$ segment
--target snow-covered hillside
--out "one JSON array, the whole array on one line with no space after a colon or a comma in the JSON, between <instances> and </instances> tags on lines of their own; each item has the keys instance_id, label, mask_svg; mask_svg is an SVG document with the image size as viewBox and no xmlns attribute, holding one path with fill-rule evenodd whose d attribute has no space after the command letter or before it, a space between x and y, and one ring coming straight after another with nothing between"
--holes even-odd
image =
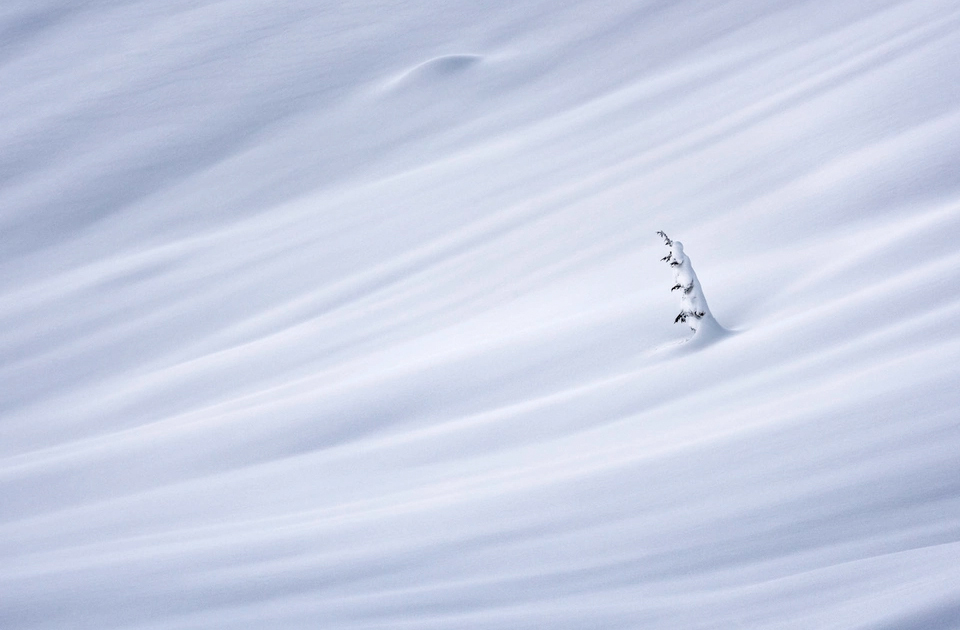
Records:
<instances>
[{"instance_id":1,"label":"snow-covered hillside","mask_svg":"<svg viewBox=\"0 0 960 630\"><path fill-rule=\"evenodd\" d=\"M867 0L773 3L756 0L529 0L489 3L268 0L5 0L0 14L0 629L320 628L324 630L960 629L960 56L960 8L954 0ZM660 229L683 241L716 318L730 332L711 343L685 343Z\"/></svg>"}]
</instances>

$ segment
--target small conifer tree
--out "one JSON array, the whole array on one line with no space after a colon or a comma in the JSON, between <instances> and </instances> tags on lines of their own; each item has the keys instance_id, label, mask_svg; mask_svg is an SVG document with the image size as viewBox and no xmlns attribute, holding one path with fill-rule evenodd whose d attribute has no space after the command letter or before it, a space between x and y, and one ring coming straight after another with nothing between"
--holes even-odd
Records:
<instances>
[{"instance_id":1,"label":"small conifer tree","mask_svg":"<svg viewBox=\"0 0 960 630\"><path fill-rule=\"evenodd\" d=\"M666 245L670 248L670 252L660 260L668 263L674 271L674 285L671 290L679 292L681 309L675 319L675 323L686 323L695 334L702 330L709 329L720 329L710 311L690 259L684 254L682 242L672 240L662 231L656 232L663 238Z\"/></svg>"}]
</instances>

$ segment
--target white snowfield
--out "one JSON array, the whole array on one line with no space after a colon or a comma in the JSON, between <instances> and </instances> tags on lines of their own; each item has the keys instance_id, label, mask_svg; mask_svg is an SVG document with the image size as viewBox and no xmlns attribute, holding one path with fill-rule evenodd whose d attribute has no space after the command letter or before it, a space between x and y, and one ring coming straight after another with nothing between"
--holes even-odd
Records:
<instances>
[{"instance_id":1,"label":"white snowfield","mask_svg":"<svg viewBox=\"0 0 960 630\"><path fill-rule=\"evenodd\" d=\"M283 0L3 0L0 17L0 629L642 630L655 629L939 630L960 628L960 9L956 0L805 2L657 0L480 2ZM732 333L705 344L687 343L658 229L683 242L718 322Z\"/></svg>"}]
</instances>

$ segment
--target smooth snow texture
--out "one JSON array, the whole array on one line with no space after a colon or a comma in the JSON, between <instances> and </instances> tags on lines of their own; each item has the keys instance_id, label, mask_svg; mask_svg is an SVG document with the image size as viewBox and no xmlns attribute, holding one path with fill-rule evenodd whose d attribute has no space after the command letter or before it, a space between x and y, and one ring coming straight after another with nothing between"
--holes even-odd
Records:
<instances>
[{"instance_id":1,"label":"smooth snow texture","mask_svg":"<svg viewBox=\"0 0 960 630\"><path fill-rule=\"evenodd\" d=\"M839 3L526 1L505 4L168 0L131 3L9 0L0 7L0 584L1 628L278 628L462 630L697 628L943 629L960 627L960 11L948 0L857 0ZM738 334L676 352L660 351L685 338L664 271L658 229L683 238L718 320Z\"/></svg>"}]
</instances>

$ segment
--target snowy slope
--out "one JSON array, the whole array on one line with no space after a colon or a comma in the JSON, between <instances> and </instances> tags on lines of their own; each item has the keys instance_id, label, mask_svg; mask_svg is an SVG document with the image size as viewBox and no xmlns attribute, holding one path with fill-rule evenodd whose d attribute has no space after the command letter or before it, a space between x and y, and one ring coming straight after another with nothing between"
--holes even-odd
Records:
<instances>
[{"instance_id":1,"label":"snowy slope","mask_svg":"<svg viewBox=\"0 0 960 630\"><path fill-rule=\"evenodd\" d=\"M960 629L960 52L960 7L948 0L859 0L837 3L533 0L511 3L153 0L6 0L0 11L0 628L637 629L641 628ZM683 241L715 316L732 333L711 344L685 344L659 229Z\"/></svg>"}]
</instances>

